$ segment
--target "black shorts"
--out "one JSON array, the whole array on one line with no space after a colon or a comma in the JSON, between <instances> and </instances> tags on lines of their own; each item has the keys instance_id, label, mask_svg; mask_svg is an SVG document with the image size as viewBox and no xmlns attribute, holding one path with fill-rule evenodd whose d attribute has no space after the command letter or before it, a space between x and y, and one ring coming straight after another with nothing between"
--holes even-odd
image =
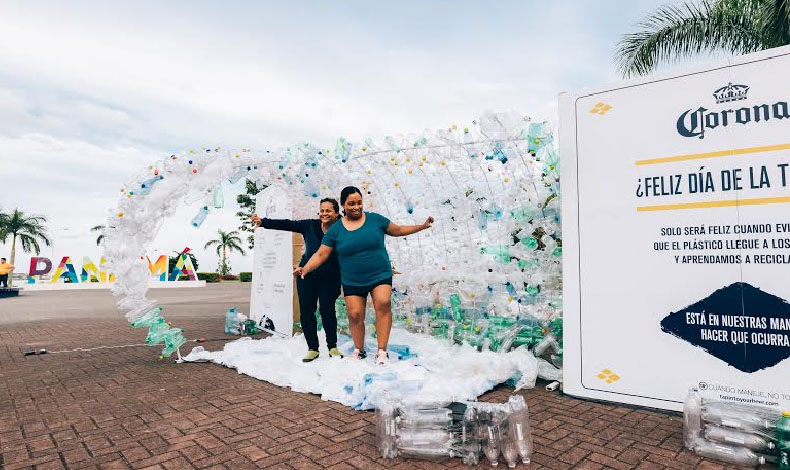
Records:
<instances>
[{"instance_id":1,"label":"black shorts","mask_svg":"<svg viewBox=\"0 0 790 470\"><path fill-rule=\"evenodd\" d=\"M363 286L357 286L343 285L343 296L357 296L361 297L366 298L375 287L382 285L392 285L392 278L390 277L372 284Z\"/></svg>"}]
</instances>

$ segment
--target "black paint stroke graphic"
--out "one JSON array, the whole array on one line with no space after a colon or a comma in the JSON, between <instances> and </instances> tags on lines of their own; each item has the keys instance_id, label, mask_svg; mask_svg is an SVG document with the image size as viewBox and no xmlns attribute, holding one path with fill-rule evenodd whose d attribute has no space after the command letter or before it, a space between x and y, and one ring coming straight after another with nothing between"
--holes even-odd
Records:
<instances>
[{"instance_id":1,"label":"black paint stroke graphic","mask_svg":"<svg viewBox=\"0 0 790 470\"><path fill-rule=\"evenodd\" d=\"M785 326L790 322L790 303L781 298L763 291L747 283L737 282L716 291L707 297L678 311L671 313L661 321L661 330L701 348L710 354L743 372L751 373L773 366L790 357L790 347L777 344L752 344L753 338L770 343L768 335L790 336L790 331L782 328L772 329L770 324L771 318ZM687 324L687 312L692 312L717 315L720 319L725 316L738 317L753 317L765 320L766 328L759 327L755 328L748 324L741 326ZM728 341L715 341L702 338L701 329L726 331ZM745 334L749 340L749 344L734 344L731 340L734 334Z\"/></svg>"}]
</instances>

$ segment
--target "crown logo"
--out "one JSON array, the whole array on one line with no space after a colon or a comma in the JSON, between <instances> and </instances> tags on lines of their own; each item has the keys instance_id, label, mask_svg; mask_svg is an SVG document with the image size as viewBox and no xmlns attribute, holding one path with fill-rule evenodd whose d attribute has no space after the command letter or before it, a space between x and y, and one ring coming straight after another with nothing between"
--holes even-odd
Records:
<instances>
[{"instance_id":1,"label":"crown logo","mask_svg":"<svg viewBox=\"0 0 790 470\"><path fill-rule=\"evenodd\" d=\"M734 85L731 83L714 91L713 94L717 104L746 99L750 86L736 84Z\"/></svg>"}]
</instances>

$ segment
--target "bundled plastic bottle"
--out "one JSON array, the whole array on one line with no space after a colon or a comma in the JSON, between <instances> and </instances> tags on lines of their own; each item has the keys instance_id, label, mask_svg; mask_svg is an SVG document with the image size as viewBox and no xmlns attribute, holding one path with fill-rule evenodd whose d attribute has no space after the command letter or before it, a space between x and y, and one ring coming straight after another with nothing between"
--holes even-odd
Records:
<instances>
[{"instance_id":1,"label":"bundled plastic bottle","mask_svg":"<svg viewBox=\"0 0 790 470\"><path fill-rule=\"evenodd\" d=\"M514 444L524 464L529 464L531 460L531 456L533 449L533 442L531 430L529 423L529 416L528 407L523 397L519 395L509 397L508 404L510 408L510 413L508 419L509 424L508 428L510 441Z\"/></svg>"},{"instance_id":2,"label":"bundled plastic bottle","mask_svg":"<svg viewBox=\"0 0 790 470\"><path fill-rule=\"evenodd\" d=\"M697 389L691 388L684 402L683 412L684 420L683 431L684 443L687 448L691 449L693 445L700 437L702 426L702 403L701 398Z\"/></svg>"},{"instance_id":3,"label":"bundled plastic bottle","mask_svg":"<svg viewBox=\"0 0 790 470\"><path fill-rule=\"evenodd\" d=\"M707 424L704 428L703 435L707 440L735 446L741 446L759 452L769 452L777 447L772 440L765 436L757 434L744 432L732 429L724 428L719 426Z\"/></svg>"},{"instance_id":4,"label":"bundled plastic bottle","mask_svg":"<svg viewBox=\"0 0 790 470\"><path fill-rule=\"evenodd\" d=\"M702 418L705 422L743 431L750 432L760 432L773 431L776 424L766 417L754 411L739 408L723 402L706 402L702 407Z\"/></svg>"},{"instance_id":5,"label":"bundled plastic bottle","mask_svg":"<svg viewBox=\"0 0 790 470\"><path fill-rule=\"evenodd\" d=\"M446 408L437 408L435 409L407 409L403 410L398 418L398 422L402 427L428 429L439 428L444 429L449 428L452 423L451 411Z\"/></svg>"},{"instance_id":6,"label":"bundled plastic bottle","mask_svg":"<svg viewBox=\"0 0 790 470\"><path fill-rule=\"evenodd\" d=\"M487 418L484 422L481 423L483 434L483 451L490 464L493 466L497 466L500 449L501 435L500 437L500 422L499 413L495 412L481 412L480 414Z\"/></svg>"},{"instance_id":7,"label":"bundled plastic bottle","mask_svg":"<svg viewBox=\"0 0 790 470\"><path fill-rule=\"evenodd\" d=\"M478 427L478 419L477 410L473 407L467 406L464 415L462 423L460 444L461 442L461 453L464 465L478 465L481 450Z\"/></svg>"},{"instance_id":8,"label":"bundled plastic bottle","mask_svg":"<svg viewBox=\"0 0 790 470\"><path fill-rule=\"evenodd\" d=\"M395 407L391 400L386 397L381 402L376 411L377 416L376 431L377 441L382 457L387 458L393 458L397 456L396 426Z\"/></svg>"},{"instance_id":9,"label":"bundled plastic bottle","mask_svg":"<svg viewBox=\"0 0 790 470\"><path fill-rule=\"evenodd\" d=\"M790 411L783 411L781 417L777 422L776 427L776 432L778 452L778 466L779 470L790 470Z\"/></svg>"},{"instance_id":10,"label":"bundled plastic bottle","mask_svg":"<svg viewBox=\"0 0 790 470\"><path fill-rule=\"evenodd\" d=\"M700 439L693 444L692 450L699 455L705 457L735 465L754 468L760 465L764 465L766 461L765 457L758 454L744 447L733 447Z\"/></svg>"}]
</instances>

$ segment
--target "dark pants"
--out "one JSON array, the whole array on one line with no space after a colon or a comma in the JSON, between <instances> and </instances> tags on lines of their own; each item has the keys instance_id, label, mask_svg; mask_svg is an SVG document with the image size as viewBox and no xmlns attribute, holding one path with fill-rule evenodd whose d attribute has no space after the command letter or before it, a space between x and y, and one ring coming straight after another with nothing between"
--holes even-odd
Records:
<instances>
[{"instance_id":1,"label":"dark pants","mask_svg":"<svg viewBox=\"0 0 790 470\"><path fill-rule=\"evenodd\" d=\"M309 349L318 351L319 347L317 332L316 308L318 304L328 348L337 347L337 323L335 307L335 302L340 294L340 278L335 276L323 276L313 277L308 275L305 279L297 278L297 290L300 307L300 322Z\"/></svg>"},{"instance_id":2,"label":"dark pants","mask_svg":"<svg viewBox=\"0 0 790 470\"><path fill-rule=\"evenodd\" d=\"M4 287L8 287L8 279L9 275L7 274L4 274L0 275L0 286Z\"/></svg>"}]
</instances>

